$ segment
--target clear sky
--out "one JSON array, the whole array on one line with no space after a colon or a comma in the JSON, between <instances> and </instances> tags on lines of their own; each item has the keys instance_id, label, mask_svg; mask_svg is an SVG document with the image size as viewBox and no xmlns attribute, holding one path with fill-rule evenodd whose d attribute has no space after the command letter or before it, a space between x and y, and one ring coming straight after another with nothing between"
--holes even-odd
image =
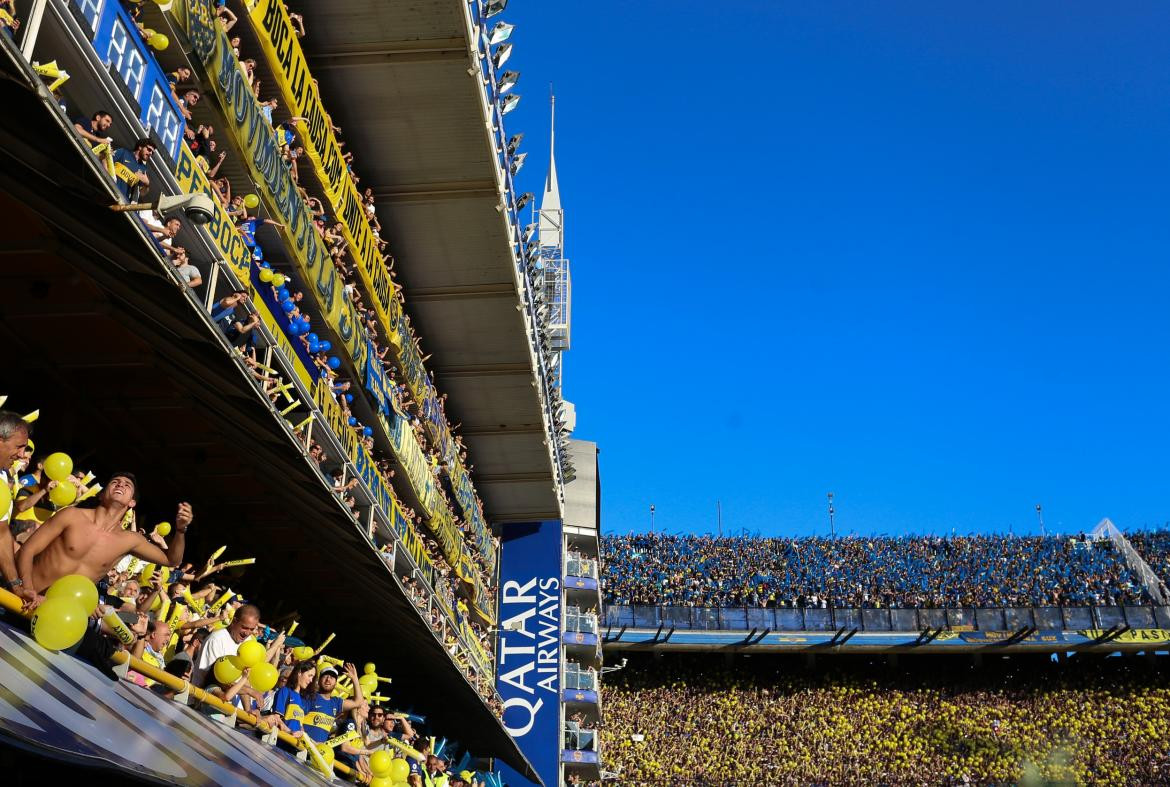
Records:
<instances>
[{"instance_id":1,"label":"clear sky","mask_svg":"<svg viewBox=\"0 0 1170 787\"><path fill-rule=\"evenodd\" d=\"M515 0L500 18L517 25L509 68L520 70L522 102L506 121L531 153L519 185L539 194L546 167L548 82L556 85L558 164L573 271L573 349L566 357L567 397L579 407L577 436L600 442L604 530L646 530L653 502L659 530L713 532L718 499L725 529L796 535L827 531L826 492L835 492L838 532L1037 531L1035 504L1042 503L1048 530L1077 531L1108 515L1122 529L1170 521L1170 4L1163 2L915 2L643 1L595 5Z\"/></svg>"}]
</instances>

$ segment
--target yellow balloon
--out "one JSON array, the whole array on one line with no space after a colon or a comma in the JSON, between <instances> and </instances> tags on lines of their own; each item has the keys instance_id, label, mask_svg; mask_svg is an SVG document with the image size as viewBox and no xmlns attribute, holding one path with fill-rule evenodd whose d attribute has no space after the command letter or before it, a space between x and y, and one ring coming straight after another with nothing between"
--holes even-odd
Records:
<instances>
[{"instance_id":1,"label":"yellow balloon","mask_svg":"<svg viewBox=\"0 0 1170 787\"><path fill-rule=\"evenodd\" d=\"M261 268L258 275L259 279L263 282L268 283L272 283L274 276L274 272L269 268Z\"/></svg>"},{"instance_id":2,"label":"yellow balloon","mask_svg":"<svg viewBox=\"0 0 1170 787\"><path fill-rule=\"evenodd\" d=\"M73 503L77 496L77 489L72 482L59 482L49 493L48 497L53 504L58 507L64 507Z\"/></svg>"},{"instance_id":3,"label":"yellow balloon","mask_svg":"<svg viewBox=\"0 0 1170 787\"><path fill-rule=\"evenodd\" d=\"M272 276L272 285L279 288L284 285L286 281L286 278L283 274L277 273Z\"/></svg>"},{"instance_id":4,"label":"yellow balloon","mask_svg":"<svg viewBox=\"0 0 1170 787\"><path fill-rule=\"evenodd\" d=\"M249 673L249 682L253 689L260 692L265 692L270 690L276 686L279 674L277 668L273 665L266 662L261 662L252 667Z\"/></svg>"},{"instance_id":5,"label":"yellow balloon","mask_svg":"<svg viewBox=\"0 0 1170 787\"><path fill-rule=\"evenodd\" d=\"M376 667L374 663L366 663L363 668L363 674L376 674Z\"/></svg>"},{"instance_id":6,"label":"yellow balloon","mask_svg":"<svg viewBox=\"0 0 1170 787\"><path fill-rule=\"evenodd\" d=\"M327 766L332 767L334 762L335 754L333 748L323 744L317 744L317 749Z\"/></svg>"},{"instance_id":7,"label":"yellow balloon","mask_svg":"<svg viewBox=\"0 0 1170 787\"><path fill-rule=\"evenodd\" d=\"M294 659L299 662L308 660L314 655L314 649L310 646L300 646L293 649Z\"/></svg>"},{"instance_id":8,"label":"yellow balloon","mask_svg":"<svg viewBox=\"0 0 1170 787\"><path fill-rule=\"evenodd\" d=\"M369 760L369 767L374 776L379 777L387 777L390 772L393 759L392 755L388 751L382 750L378 750L371 754Z\"/></svg>"},{"instance_id":9,"label":"yellow balloon","mask_svg":"<svg viewBox=\"0 0 1170 787\"><path fill-rule=\"evenodd\" d=\"M213 671L215 678L220 684L229 685L241 678L242 672L239 667L232 663L231 657L220 657L214 664Z\"/></svg>"},{"instance_id":10,"label":"yellow balloon","mask_svg":"<svg viewBox=\"0 0 1170 787\"><path fill-rule=\"evenodd\" d=\"M98 602L98 592L95 584L89 578L76 574L71 574L62 577L55 581L48 589L45 594L46 599L65 599L78 604L88 616L95 610Z\"/></svg>"},{"instance_id":11,"label":"yellow balloon","mask_svg":"<svg viewBox=\"0 0 1170 787\"><path fill-rule=\"evenodd\" d=\"M163 537L167 536L171 533L172 527L170 523L165 521L160 523L156 526L156 530L157 534Z\"/></svg>"},{"instance_id":12,"label":"yellow balloon","mask_svg":"<svg viewBox=\"0 0 1170 787\"><path fill-rule=\"evenodd\" d=\"M237 662L240 666L245 668L252 667L264 661L266 654L264 646L254 639L248 639L238 645L237 656Z\"/></svg>"},{"instance_id":13,"label":"yellow balloon","mask_svg":"<svg viewBox=\"0 0 1170 787\"><path fill-rule=\"evenodd\" d=\"M60 482L68 479L73 470L73 463L71 458L66 454L59 451L48 456L44 461L44 472L50 479Z\"/></svg>"},{"instance_id":14,"label":"yellow balloon","mask_svg":"<svg viewBox=\"0 0 1170 787\"><path fill-rule=\"evenodd\" d=\"M379 776L375 775L369 783L369 787L396 787L399 783L394 781L387 776ZM375 752L378 753L387 753L385 752Z\"/></svg>"},{"instance_id":15,"label":"yellow balloon","mask_svg":"<svg viewBox=\"0 0 1170 787\"><path fill-rule=\"evenodd\" d=\"M254 209L258 207L260 203L260 200L257 194L252 193L244 196L244 205L249 209Z\"/></svg>"},{"instance_id":16,"label":"yellow balloon","mask_svg":"<svg viewBox=\"0 0 1170 787\"><path fill-rule=\"evenodd\" d=\"M169 38L165 35L161 33L156 33L149 38L148 42L151 47L159 51L165 50L169 45Z\"/></svg>"},{"instance_id":17,"label":"yellow balloon","mask_svg":"<svg viewBox=\"0 0 1170 787\"><path fill-rule=\"evenodd\" d=\"M404 758L394 758L391 763L389 773L391 780L395 782L404 781L408 779L410 771L409 765Z\"/></svg>"},{"instance_id":18,"label":"yellow balloon","mask_svg":"<svg viewBox=\"0 0 1170 787\"><path fill-rule=\"evenodd\" d=\"M367 674L359 677L359 684L363 692L363 695L367 697L375 693L377 688L378 681L376 675L372 674Z\"/></svg>"},{"instance_id":19,"label":"yellow balloon","mask_svg":"<svg viewBox=\"0 0 1170 787\"><path fill-rule=\"evenodd\" d=\"M86 630L88 615L78 601L67 598L48 598L38 606L33 615L31 624L34 637L39 644L49 650L60 650L70 648L81 640Z\"/></svg>"},{"instance_id":20,"label":"yellow balloon","mask_svg":"<svg viewBox=\"0 0 1170 787\"><path fill-rule=\"evenodd\" d=\"M140 583L148 583L153 575L156 567L153 563L147 563L140 573Z\"/></svg>"}]
</instances>

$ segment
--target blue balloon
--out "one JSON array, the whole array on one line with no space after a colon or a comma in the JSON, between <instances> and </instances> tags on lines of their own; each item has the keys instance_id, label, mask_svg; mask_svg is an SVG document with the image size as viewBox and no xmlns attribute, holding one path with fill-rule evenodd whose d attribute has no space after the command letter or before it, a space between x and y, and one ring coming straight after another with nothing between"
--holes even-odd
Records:
<instances>
[{"instance_id":1,"label":"blue balloon","mask_svg":"<svg viewBox=\"0 0 1170 787\"><path fill-rule=\"evenodd\" d=\"M371 427L365 426L362 431L363 436L369 437L373 435L373 430Z\"/></svg>"},{"instance_id":2,"label":"blue balloon","mask_svg":"<svg viewBox=\"0 0 1170 787\"><path fill-rule=\"evenodd\" d=\"M295 321L289 323L288 329L288 333L294 336L298 336L302 333L300 323Z\"/></svg>"},{"instance_id":3,"label":"blue balloon","mask_svg":"<svg viewBox=\"0 0 1170 787\"><path fill-rule=\"evenodd\" d=\"M352 427L357 425L358 423L356 417L350 416L348 419L348 425Z\"/></svg>"},{"instance_id":4,"label":"blue balloon","mask_svg":"<svg viewBox=\"0 0 1170 787\"><path fill-rule=\"evenodd\" d=\"M284 301L289 299L289 293L286 287L283 286L277 290L277 297L278 301Z\"/></svg>"},{"instance_id":5,"label":"blue balloon","mask_svg":"<svg viewBox=\"0 0 1170 787\"><path fill-rule=\"evenodd\" d=\"M261 259L260 263L260 267L263 268L271 268L271 266L269 262Z\"/></svg>"},{"instance_id":6,"label":"blue balloon","mask_svg":"<svg viewBox=\"0 0 1170 787\"><path fill-rule=\"evenodd\" d=\"M296 305L290 300L286 300L281 303L282 310L286 313L291 313L296 309Z\"/></svg>"},{"instance_id":7,"label":"blue balloon","mask_svg":"<svg viewBox=\"0 0 1170 787\"><path fill-rule=\"evenodd\" d=\"M308 348L311 353L316 353L320 350L320 346L318 342L310 340L308 343Z\"/></svg>"},{"instance_id":8,"label":"blue balloon","mask_svg":"<svg viewBox=\"0 0 1170 787\"><path fill-rule=\"evenodd\" d=\"M345 399L346 403L352 403L354 398L352 394L345 394Z\"/></svg>"},{"instance_id":9,"label":"blue balloon","mask_svg":"<svg viewBox=\"0 0 1170 787\"><path fill-rule=\"evenodd\" d=\"M333 370L337 370L341 365L341 360L337 356L333 356L328 359L327 364L329 368Z\"/></svg>"},{"instance_id":10,"label":"blue balloon","mask_svg":"<svg viewBox=\"0 0 1170 787\"><path fill-rule=\"evenodd\" d=\"M319 342L319 336L315 333L309 333L306 338L311 343L315 343Z\"/></svg>"},{"instance_id":11,"label":"blue balloon","mask_svg":"<svg viewBox=\"0 0 1170 787\"><path fill-rule=\"evenodd\" d=\"M320 341L320 346L321 350L327 352L331 350L332 348L331 342L327 340Z\"/></svg>"}]
</instances>

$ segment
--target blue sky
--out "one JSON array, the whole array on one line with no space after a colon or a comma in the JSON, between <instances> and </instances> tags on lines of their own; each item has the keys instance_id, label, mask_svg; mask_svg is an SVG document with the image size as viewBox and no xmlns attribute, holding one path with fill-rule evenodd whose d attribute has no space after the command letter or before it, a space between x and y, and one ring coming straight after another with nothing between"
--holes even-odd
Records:
<instances>
[{"instance_id":1,"label":"blue sky","mask_svg":"<svg viewBox=\"0 0 1170 787\"><path fill-rule=\"evenodd\" d=\"M1041 502L1049 531L1087 529L1107 515L1124 529L1170 521L1170 265L1170 5L1163 3L940 3L640 2L599 6L514 0L502 18L517 25L510 68L520 70L521 104L508 118L508 132L524 131L529 158L520 186L540 193L547 154L547 90L554 81L558 98L557 156L574 277L573 348L566 358L567 397L578 405L578 436L600 442L604 527L609 533L647 529L652 502L658 528L677 532L714 530L716 500L722 501L724 529L800 535L827 530L826 492L835 492L839 532L1037 531L1035 504Z\"/></svg>"}]
</instances>

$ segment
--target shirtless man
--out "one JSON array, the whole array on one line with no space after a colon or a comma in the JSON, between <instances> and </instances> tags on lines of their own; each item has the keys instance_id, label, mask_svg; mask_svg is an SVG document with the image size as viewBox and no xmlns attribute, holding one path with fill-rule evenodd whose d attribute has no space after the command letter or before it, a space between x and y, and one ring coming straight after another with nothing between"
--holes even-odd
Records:
<instances>
[{"instance_id":1,"label":"shirtless man","mask_svg":"<svg viewBox=\"0 0 1170 787\"><path fill-rule=\"evenodd\" d=\"M175 567L181 563L185 545L185 533L193 518L191 507L185 502L179 504L168 550L164 551L137 532L122 529L121 523L126 512L136 506L138 494L135 477L129 473L115 473L98 497L98 506L93 509L70 507L58 512L36 531L17 555L17 569L21 583L12 590L24 599L27 607L34 607L43 600L42 594L54 581L67 574L79 574L97 582L126 554L163 566Z\"/></svg>"}]
</instances>

